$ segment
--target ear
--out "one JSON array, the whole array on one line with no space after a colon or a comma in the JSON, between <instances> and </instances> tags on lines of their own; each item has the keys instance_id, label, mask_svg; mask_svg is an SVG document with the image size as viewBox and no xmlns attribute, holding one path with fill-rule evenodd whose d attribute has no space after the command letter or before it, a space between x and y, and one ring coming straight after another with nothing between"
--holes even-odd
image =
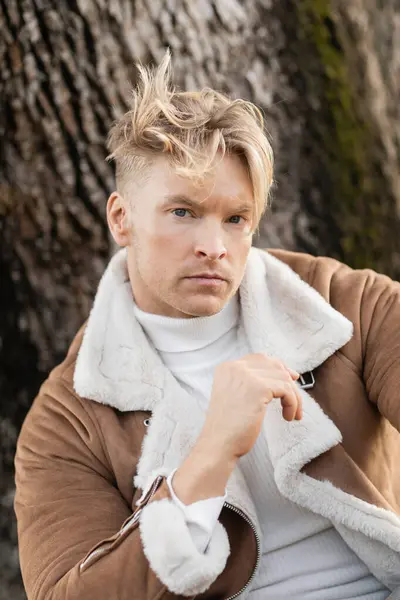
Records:
<instances>
[{"instance_id":1,"label":"ear","mask_svg":"<svg viewBox=\"0 0 400 600\"><path fill-rule=\"evenodd\" d=\"M117 245L124 247L129 246L131 238L130 212L126 202L122 196L115 190L108 199L107 206L107 220L110 231Z\"/></svg>"}]
</instances>

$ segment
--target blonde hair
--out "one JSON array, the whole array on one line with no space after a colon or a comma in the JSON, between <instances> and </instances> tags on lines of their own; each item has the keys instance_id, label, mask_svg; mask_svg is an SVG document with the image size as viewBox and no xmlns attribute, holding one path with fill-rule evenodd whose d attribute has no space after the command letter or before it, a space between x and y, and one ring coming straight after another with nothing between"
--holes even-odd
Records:
<instances>
[{"instance_id":1,"label":"blonde hair","mask_svg":"<svg viewBox=\"0 0 400 600\"><path fill-rule=\"evenodd\" d=\"M270 189L273 182L273 151L264 130L263 114L253 103L240 99L233 100L209 87L193 92L176 91L171 84L171 69L170 54L168 50L158 68L150 68L138 65L139 81L132 93L131 108L113 124L108 137L109 160L115 160L117 189L123 194L130 181L136 181L143 176L153 157L164 153L176 170L177 174L199 180L212 173L217 163L217 156L222 159L225 154L235 154L240 156L248 170L253 189L255 205L255 222L257 226L268 201Z\"/></svg>"}]
</instances>

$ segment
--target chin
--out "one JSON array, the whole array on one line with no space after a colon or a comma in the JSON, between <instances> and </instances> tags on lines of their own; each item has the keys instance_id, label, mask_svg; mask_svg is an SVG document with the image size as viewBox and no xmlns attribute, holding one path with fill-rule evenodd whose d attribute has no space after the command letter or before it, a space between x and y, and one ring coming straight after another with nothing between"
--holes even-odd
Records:
<instances>
[{"instance_id":1,"label":"chin","mask_svg":"<svg viewBox=\"0 0 400 600\"><path fill-rule=\"evenodd\" d=\"M194 317L202 317L211 316L220 312L227 303L229 298L223 299L215 297L207 298L202 298L193 299L186 304L186 306L182 306L182 311Z\"/></svg>"}]
</instances>

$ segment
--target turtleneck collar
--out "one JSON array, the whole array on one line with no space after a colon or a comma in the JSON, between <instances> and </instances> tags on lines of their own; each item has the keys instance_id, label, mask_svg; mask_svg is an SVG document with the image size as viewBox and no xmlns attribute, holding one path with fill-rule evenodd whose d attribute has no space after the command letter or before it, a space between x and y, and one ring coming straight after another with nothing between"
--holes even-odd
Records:
<instances>
[{"instance_id":1,"label":"turtleneck collar","mask_svg":"<svg viewBox=\"0 0 400 600\"><path fill-rule=\"evenodd\" d=\"M214 342L238 324L240 310L238 292L236 294L221 311L214 315L205 317L183 318L175 318L144 312L134 303L134 313L138 321L145 331L155 348L161 352L176 352L191 351L206 347Z\"/></svg>"}]
</instances>

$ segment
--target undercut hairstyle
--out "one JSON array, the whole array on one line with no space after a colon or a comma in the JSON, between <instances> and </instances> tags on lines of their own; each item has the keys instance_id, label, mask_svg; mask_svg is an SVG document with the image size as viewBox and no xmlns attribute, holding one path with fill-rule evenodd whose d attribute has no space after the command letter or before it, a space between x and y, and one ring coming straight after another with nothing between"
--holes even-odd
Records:
<instances>
[{"instance_id":1,"label":"undercut hairstyle","mask_svg":"<svg viewBox=\"0 0 400 600\"><path fill-rule=\"evenodd\" d=\"M113 124L108 137L109 160L115 160L117 190L123 196L130 184L143 183L154 158L162 154L168 159L178 175L191 178L193 182L199 182L212 173L219 161L226 155L236 154L240 157L248 172L253 189L254 201L254 229L258 226L261 216L269 202L270 191L273 181L273 152L264 127L264 120L261 111L251 102L241 99L233 99L213 89L205 88L200 91L180 91L171 85L171 58L168 50L158 67L148 67L137 65L139 77L137 85L133 91L129 110Z\"/></svg>"}]
</instances>

